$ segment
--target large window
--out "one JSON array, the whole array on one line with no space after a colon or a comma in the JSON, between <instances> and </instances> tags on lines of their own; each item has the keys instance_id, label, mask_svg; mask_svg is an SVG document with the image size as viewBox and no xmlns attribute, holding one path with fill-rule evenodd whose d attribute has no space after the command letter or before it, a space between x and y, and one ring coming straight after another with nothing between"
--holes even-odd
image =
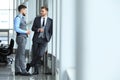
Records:
<instances>
[{"instance_id":1,"label":"large window","mask_svg":"<svg viewBox=\"0 0 120 80\"><path fill-rule=\"evenodd\" d=\"M3 0L0 4L0 29L13 29L13 9L14 11L13 6L13 0Z\"/></svg>"},{"instance_id":2,"label":"large window","mask_svg":"<svg viewBox=\"0 0 120 80\"><path fill-rule=\"evenodd\" d=\"M4 43L9 44L7 43L11 40L9 39L13 37L13 12L15 12L15 9L13 7L13 1L15 0L3 0L0 4L0 40Z\"/></svg>"}]
</instances>

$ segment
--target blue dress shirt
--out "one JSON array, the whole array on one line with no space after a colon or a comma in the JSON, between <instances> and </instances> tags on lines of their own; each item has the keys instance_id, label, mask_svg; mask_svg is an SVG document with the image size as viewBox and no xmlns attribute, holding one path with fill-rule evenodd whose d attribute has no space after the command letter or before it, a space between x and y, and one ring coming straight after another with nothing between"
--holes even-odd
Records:
<instances>
[{"instance_id":1,"label":"blue dress shirt","mask_svg":"<svg viewBox=\"0 0 120 80\"><path fill-rule=\"evenodd\" d=\"M22 30L20 27L21 18L24 17L22 14L19 14L14 20L14 30L19 33L27 33L27 31L26 30ZM18 18L18 16L19 16L19 17Z\"/></svg>"}]
</instances>

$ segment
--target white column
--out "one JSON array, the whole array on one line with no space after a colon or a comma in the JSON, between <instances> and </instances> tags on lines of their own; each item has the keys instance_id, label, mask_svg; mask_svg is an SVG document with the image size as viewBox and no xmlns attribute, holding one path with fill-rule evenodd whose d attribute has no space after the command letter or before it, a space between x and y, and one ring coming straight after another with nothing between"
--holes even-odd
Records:
<instances>
[{"instance_id":1,"label":"white column","mask_svg":"<svg viewBox=\"0 0 120 80\"><path fill-rule=\"evenodd\" d=\"M48 0L48 4L47 4L49 9L48 13L48 17L52 18L53 20L53 9L52 4L53 6L52 0ZM52 53L53 55L52 50L52 46L53 48L52 42L52 38L49 43L48 44L48 53ZM53 34L54 36L54 32L53 30ZM51 37L53 38L55 37Z\"/></svg>"},{"instance_id":2,"label":"white column","mask_svg":"<svg viewBox=\"0 0 120 80\"><path fill-rule=\"evenodd\" d=\"M66 80L66 70L70 68L75 68L75 40L76 42L75 38L75 34L76 22L75 16L76 16L75 10L76 9L75 5L76 7L75 2L77 1L73 0L62 0L60 1L61 3L60 7L61 6L60 18L61 22L60 20L61 27L60 25L61 29L60 35L61 37L61 42L60 40L61 44L61 46L60 50L61 48L60 59L60 72L61 70L60 75L60 80Z\"/></svg>"}]
</instances>

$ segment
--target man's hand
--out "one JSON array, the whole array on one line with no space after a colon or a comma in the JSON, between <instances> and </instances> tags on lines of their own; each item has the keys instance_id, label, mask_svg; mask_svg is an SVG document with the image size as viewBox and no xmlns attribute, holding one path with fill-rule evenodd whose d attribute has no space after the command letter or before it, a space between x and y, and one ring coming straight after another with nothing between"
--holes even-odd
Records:
<instances>
[{"instance_id":1,"label":"man's hand","mask_svg":"<svg viewBox=\"0 0 120 80\"><path fill-rule=\"evenodd\" d=\"M30 30L27 30L27 34L29 35L30 34Z\"/></svg>"},{"instance_id":2,"label":"man's hand","mask_svg":"<svg viewBox=\"0 0 120 80\"><path fill-rule=\"evenodd\" d=\"M44 32L44 29L43 28L39 28L38 31L39 32Z\"/></svg>"}]
</instances>

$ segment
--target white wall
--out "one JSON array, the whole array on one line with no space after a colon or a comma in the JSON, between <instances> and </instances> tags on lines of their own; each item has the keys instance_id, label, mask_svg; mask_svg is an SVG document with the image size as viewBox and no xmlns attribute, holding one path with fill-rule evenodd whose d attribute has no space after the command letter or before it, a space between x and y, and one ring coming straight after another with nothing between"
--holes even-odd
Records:
<instances>
[{"instance_id":1,"label":"white wall","mask_svg":"<svg viewBox=\"0 0 120 80\"><path fill-rule=\"evenodd\" d=\"M82 14L82 17L80 16L81 18L78 19L78 23L81 23L81 24L79 24L79 28L80 30L78 31L79 32L80 36L79 36L79 39L80 41L83 41L79 43L82 43L82 45L80 44L78 45L80 48L78 48L79 50L78 50L79 51L77 55L77 66L79 67L77 68L79 71L78 71L78 74L77 77L79 78L77 80L120 80L120 1L119 0L82 0L82 2L79 2L79 14L81 15ZM79 32L79 31L82 31L82 32ZM81 22L79 22L80 20ZM82 33L82 35L80 33Z\"/></svg>"}]
</instances>

